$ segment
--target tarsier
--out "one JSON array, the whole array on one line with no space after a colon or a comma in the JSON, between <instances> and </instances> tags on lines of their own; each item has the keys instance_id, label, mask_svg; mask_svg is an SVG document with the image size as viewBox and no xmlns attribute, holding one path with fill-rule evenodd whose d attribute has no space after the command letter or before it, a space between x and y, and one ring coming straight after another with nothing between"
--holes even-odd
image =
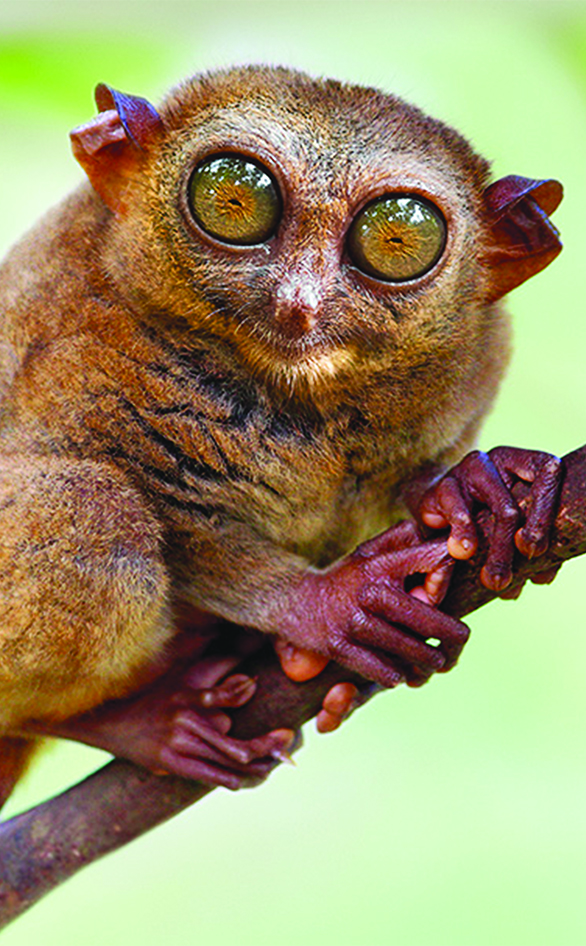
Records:
<instances>
[{"instance_id":1,"label":"tarsier","mask_svg":"<svg viewBox=\"0 0 586 946\"><path fill-rule=\"evenodd\" d=\"M247 67L194 78L169 95L157 111L144 100L98 86L98 116L72 132L73 152L90 179L15 246L0 270L1 342L0 531L0 801L8 797L39 735L77 738L149 767L234 788L261 780L292 743L293 732L279 729L249 742L230 738L226 709L249 700L255 681L232 671L239 657L205 652L205 643L223 634L239 649L237 627L273 635L285 672L299 681L318 673L329 658L383 686L418 685L455 664L469 631L438 608L454 562L476 552L475 511L487 505L493 514L492 539L481 580L499 592L509 584L514 547L529 557L544 552L555 510L561 464L546 453L504 447L468 454L508 361L509 319L497 300L550 262L561 246L548 217L563 193L558 182L509 177L490 184L488 166L456 132L395 97L278 68ZM349 708L355 688L342 684L326 697L319 728L333 728ZM518 477L532 483L529 513L521 514L509 490Z\"/></svg>"}]
</instances>

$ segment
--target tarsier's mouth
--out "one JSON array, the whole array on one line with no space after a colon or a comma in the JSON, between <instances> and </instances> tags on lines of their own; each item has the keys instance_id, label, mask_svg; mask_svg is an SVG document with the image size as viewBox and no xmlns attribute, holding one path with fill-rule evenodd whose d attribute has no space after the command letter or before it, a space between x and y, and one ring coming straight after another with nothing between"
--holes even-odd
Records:
<instances>
[{"instance_id":1,"label":"tarsier's mouth","mask_svg":"<svg viewBox=\"0 0 586 946\"><path fill-rule=\"evenodd\" d=\"M330 385L333 378L350 369L355 360L351 350L340 347L332 349L316 343L310 344L284 339L278 340L272 339L270 344L258 345L250 355L249 363L255 372L288 394L301 393L316 393L321 389Z\"/></svg>"}]
</instances>

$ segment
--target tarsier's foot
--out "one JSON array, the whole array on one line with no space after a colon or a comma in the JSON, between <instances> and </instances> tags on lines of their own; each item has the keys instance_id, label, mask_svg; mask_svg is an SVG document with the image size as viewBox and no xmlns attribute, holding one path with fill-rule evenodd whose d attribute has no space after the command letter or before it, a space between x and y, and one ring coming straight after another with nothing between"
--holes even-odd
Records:
<instances>
[{"instance_id":1,"label":"tarsier's foot","mask_svg":"<svg viewBox=\"0 0 586 946\"><path fill-rule=\"evenodd\" d=\"M451 528L447 548L455 559L468 559L476 552L478 541L474 518L477 508L488 507L492 514L493 524L487 559L481 573L481 580L487 588L502 593L511 582L513 558L515 547L528 558L536 557L546 551L552 526L555 519L562 476L562 463L557 457L541 452L508 447L496 447L487 454L477 451L469 454L426 492L420 505L419 516L424 524L435 529ZM510 490L518 479L531 484L528 502L519 507ZM557 569L544 570L535 580L539 582L552 581Z\"/></svg>"},{"instance_id":2,"label":"tarsier's foot","mask_svg":"<svg viewBox=\"0 0 586 946\"><path fill-rule=\"evenodd\" d=\"M105 750L118 757L126 758L158 774L171 774L233 789L257 785L266 778L278 760L286 760L296 734L290 729L278 729L258 738L241 740L228 737L231 720L222 710L241 706L251 698L256 688L255 681L241 673L227 677L240 658L224 657L200 657L186 672L184 668L174 668L138 694L126 699L111 701L86 714L52 725L36 724L34 732L74 739Z\"/></svg>"}]
</instances>

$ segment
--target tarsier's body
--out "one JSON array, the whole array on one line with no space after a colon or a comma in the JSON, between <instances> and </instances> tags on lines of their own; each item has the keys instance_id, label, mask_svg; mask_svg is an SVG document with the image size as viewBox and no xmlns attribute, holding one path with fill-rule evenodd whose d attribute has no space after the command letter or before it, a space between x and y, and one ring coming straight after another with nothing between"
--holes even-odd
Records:
<instances>
[{"instance_id":1,"label":"tarsier's body","mask_svg":"<svg viewBox=\"0 0 586 946\"><path fill-rule=\"evenodd\" d=\"M335 615L352 622L360 594L385 576L354 564L336 587L319 582L361 543L381 533L416 505L433 476L464 456L495 393L508 356L508 321L494 300L552 259L559 248L544 213L560 200L556 185L511 179L486 198L487 165L453 132L396 99L280 70L247 69L194 81L168 98L157 115L146 103L100 89L101 117L73 134L74 148L95 189L86 185L50 214L9 256L0 274L3 415L0 431L0 727L16 757L24 749L20 737L132 692L148 679L174 633L174 615L183 605L282 637L294 645L331 656L389 686L405 675L410 653L397 646L398 661L386 660L380 627L366 621L363 637L372 650L335 645ZM434 207L445 223L445 240L422 273L397 280L361 264L360 249L348 250L348 233L361 211L388 195L407 195ZM261 239L224 241L204 226L189 201L193 170L220 155L244 159L268 172L278 196L274 224ZM432 617L418 640L436 636L446 645L420 661L427 674L449 662L466 638L458 624L421 605ZM404 572L431 572L443 556L418 543ZM373 551L373 562L388 560L393 579L393 541ZM528 234L524 247L506 230L513 225ZM386 605L375 599L365 604L380 620Z\"/></svg>"}]
</instances>

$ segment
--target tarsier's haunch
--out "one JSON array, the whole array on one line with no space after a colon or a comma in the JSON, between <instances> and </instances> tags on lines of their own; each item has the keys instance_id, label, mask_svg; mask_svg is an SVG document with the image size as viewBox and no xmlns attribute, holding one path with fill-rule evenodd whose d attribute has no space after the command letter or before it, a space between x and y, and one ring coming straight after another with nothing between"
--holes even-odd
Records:
<instances>
[{"instance_id":1,"label":"tarsier's haunch","mask_svg":"<svg viewBox=\"0 0 586 946\"><path fill-rule=\"evenodd\" d=\"M236 788L263 779L295 734L281 729L249 742L229 738L226 708L247 702L255 682L232 671L238 657L205 654L205 642L224 633L240 648L237 627L273 635L284 670L297 680L317 673L329 658L385 687L419 684L455 664L469 632L439 608L454 560L476 552L475 509L488 505L495 521L482 581L497 591L506 591L515 547L529 557L546 550L561 467L549 454L505 447L465 457L492 402L508 359L509 320L497 300L553 260L561 246L548 217L562 198L559 183L510 177L489 184L488 166L456 132L394 97L281 69L250 67L194 78L169 95L157 111L147 101L98 86L98 116L72 133L73 152L90 178L14 248L0 271L1 345L0 517L0 800L9 795L39 734L76 738L159 770ZM351 684L326 696L320 728L332 728L350 706ZM521 515L508 490L518 477L533 483L529 513Z\"/></svg>"}]
</instances>

